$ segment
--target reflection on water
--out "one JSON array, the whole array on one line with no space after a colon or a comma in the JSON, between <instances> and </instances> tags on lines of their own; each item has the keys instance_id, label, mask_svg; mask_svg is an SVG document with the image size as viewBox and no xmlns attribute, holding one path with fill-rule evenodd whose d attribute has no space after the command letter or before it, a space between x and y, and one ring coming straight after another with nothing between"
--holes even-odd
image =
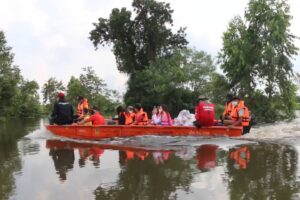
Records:
<instances>
[{"instance_id":1,"label":"reflection on water","mask_svg":"<svg viewBox=\"0 0 300 200\"><path fill-rule=\"evenodd\" d=\"M72 149L50 149L49 155L52 157L54 164L56 170L59 175L60 180L62 180L62 181L66 180L66 175L69 170L73 169L74 160L75 160L74 154L74 150Z\"/></svg>"},{"instance_id":2,"label":"reflection on water","mask_svg":"<svg viewBox=\"0 0 300 200\"><path fill-rule=\"evenodd\" d=\"M21 171L21 159L19 153L17 142L21 138L30 132L37 128L39 120L31 119L27 119L19 120L13 119L15 120L8 120L5 122L0 122L0 199L6 199L10 196L13 191L15 186L14 173Z\"/></svg>"},{"instance_id":3,"label":"reflection on water","mask_svg":"<svg viewBox=\"0 0 300 200\"><path fill-rule=\"evenodd\" d=\"M228 158L228 173L230 193L231 200L232 199L293 199L299 191L299 186L296 174L297 170L297 157L298 157L297 153L293 147L287 145L269 144L265 144L263 145L254 145L242 147L237 150L239 155L230 155Z\"/></svg>"},{"instance_id":4,"label":"reflection on water","mask_svg":"<svg viewBox=\"0 0 300 200\"><path fill-rule=\"evenodd\" d=\"M216 139L212 138L160 137L143 137L96 142L69 140L53 136L42 129L32 132L40 125L38 121L21 122L6 125L5 128L1 127L0 152L0 199L117 199L220 199L299 199L298 158L298 147L295 141L300 141L294 138L291 143L292 145L275 143L249 142L245 140L238 141L226 138Z\"/></svg>"}]
</instances>

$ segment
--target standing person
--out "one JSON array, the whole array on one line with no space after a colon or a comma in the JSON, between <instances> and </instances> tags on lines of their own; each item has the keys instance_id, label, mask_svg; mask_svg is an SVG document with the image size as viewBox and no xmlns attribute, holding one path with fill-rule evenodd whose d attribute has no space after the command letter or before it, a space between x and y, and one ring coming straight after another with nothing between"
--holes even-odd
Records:
<instances>
[{"instance_id":1,"label":"standing person","mask_svg":"<svg viewBox=\"0 0 300 200\"><path fill-rule=\"evenodd\" d=\"M55 123L53 124L62 125L72 124L73 122L73 109L72 105L68 102L66 102L64 93L61 92L57 94L58 100L54 105L53 111L51 115L51 120L50 124Z\"/></svg>"},{"instance_id":2,"label":"standing person","mask_svg":"<svg viewBox=\"0 0 300 200\"><path fill-rule=\"evenodd\" d=\"M92 125L105 125L105 120L104 118L100 113L98 108L94 106L92 110L91 108L91 113L92 115L87 119L85 119L78 123L80 125L84 124L88 122L92 122Z\"/></svg>"},{"instance_id":3,"label":"standing person","mask_svg":"<svg viewBox=\"0 0 300 200\"><path fill-rule=\"evenodd\" d=\"M243 128L243 134L249 133L250 131L251 126L250 125L250 113L248 109L244 104L244 101L242 100L238 97L234 97L234 98L232 102L233 107L234 107L229 118L230 119L224 120L224 125L228 125L230 127L238 126L242 126Z\"/></svg>"},{"instance_id":4,"label":"standing person","mask_svg":"<svg viewBox=\"0 0 300 200\"><path fill-rule=\"evenodd\" d=\"M166 105L162 104L163 105L160 105L158 109L161 120L160 119L160 124L163 126L171 126L173 123L173 121Z\"/></svg>"},{"instance_id":5,"label":"standing person","mask_svg":"<svg viewBox=\"0 0 300 200\"><path fill-rule=\"evenodd\" d=\"M77 119L80 115L81 117L81 115L83 111L84 108L89 109L89 104L87 98L85 98L82 96L78 96L77 98L78 102L76 116Z\"/></svg>"},{"instance_id":6,"label":"standing person","mask_svg":"<svg viewBox=\"0 0 300 200\"><path fill-rule=\"evenodd\" d=\"M208 98L203 96L201 96L198 98L199 102L196 108L195 109L195 116L196 120L193 124L199 128L200 128L203 126L213 126L214 124L215 109L215 105L211 103L208 102Z\"/></svg>"},{"instance_id":7,"label":"standing person","mask_svg":"<svg viewBox=\"0 0 300 200\"><path fill-rule=\"evenodd\" d=\"M134 125L148 125L148 116L146 112L144 112L142 107L141 104L135 104L134 107L135 116L135 120Z\"/></svg>"}]
</instances>

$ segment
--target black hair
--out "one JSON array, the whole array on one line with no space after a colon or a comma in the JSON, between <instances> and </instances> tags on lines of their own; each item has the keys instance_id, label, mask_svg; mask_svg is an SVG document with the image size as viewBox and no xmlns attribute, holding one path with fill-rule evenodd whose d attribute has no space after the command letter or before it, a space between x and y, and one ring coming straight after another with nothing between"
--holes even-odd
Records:
<instances>
[{"instance_id":1,"label":"black hair","mask_svg":"<svg viewBox=\"0 0 300 200\"><path fill-rule=\"evenodd\" d=\"M169 112L167 105L163 104L159 105L162 107L163 111L168 112Z\"/></svg>"},{"instance_id":2,"label":"black hair","mask_svg":"<svg viewBox=\"0 0 300 200\"><path fill-rule=\"evenodd\" d=\"M118 114L122 112L126 112L125 111L124 107L120 105L120 106L117 107L116 110Z\"/></svg>"},{"instance_id":3,"label":"black hair","mask_svg":"<svg viewBox=\"0 0 300 200\"><path fill-rule=\"evenodd\" d=\"M226 96L226 98L230 101L234 100L234 95L230 93L229 92Z\"/></svg>"},{"instance_id":4,"label":"black hair","mask_svg":"<svg viewBox=\"0 0 300 200\"><path fill-rule=\"evenodd\" d=\"M78 95L77 100L83 100L83 96L79 96Z\"/></svg>"},{"instance_id":5,"label":"black hair","mask_svg":"<svg viewBox=\"0 0 300 200\"><path fill-rule=\"evenodd\" d=\"M140 103L136 103L134 106L134 108L137 108L135 109L140 110L142 107Z\"/></svg>"},{"instance_id":6,"label":"black hair","mask_svg":"<svg viewBox=\"0 0 300 200\"><path fill-rule=\"evenodd\" d=\"M84 108L83 111L84 114L88 114L89 113L89 109L88 108Z\"/></svg>"},{"instance_id":7,"label":"black hair","mask_svg":"<svg viewBox=\"0 0 300 200\"><path fill-rule=\"evenodd\" d=\"M93 106L92 109L98 111L99 111L99 108L97 106Z\"/></svg>"}]
</instances>

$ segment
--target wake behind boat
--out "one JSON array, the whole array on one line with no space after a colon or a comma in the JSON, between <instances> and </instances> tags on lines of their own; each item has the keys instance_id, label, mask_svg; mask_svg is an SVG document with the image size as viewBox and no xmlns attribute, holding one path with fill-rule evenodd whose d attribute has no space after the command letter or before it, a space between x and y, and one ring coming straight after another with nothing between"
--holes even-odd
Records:
<instances>
[{"instance_id":1,"label":"wake behind boat","mask_svg":"<svg viewBox=\"0 0 300 200\"><path fill-rule=\"evenodd\" d=\"M168 136L219 136L236 137L241 136L243 130L242 127L234 127L230 128L223 126L215 126L198 128L190 126L153 126L149 125L145 126L138 125L140 126L108 125L89 126L77 125L65 125L61 126L57 125L46 125L47 129L54 134L57 135L69 138L77 139L98 140L107 138L122 137L128 137L149 135Z\"/></svg>"}]
</instances>

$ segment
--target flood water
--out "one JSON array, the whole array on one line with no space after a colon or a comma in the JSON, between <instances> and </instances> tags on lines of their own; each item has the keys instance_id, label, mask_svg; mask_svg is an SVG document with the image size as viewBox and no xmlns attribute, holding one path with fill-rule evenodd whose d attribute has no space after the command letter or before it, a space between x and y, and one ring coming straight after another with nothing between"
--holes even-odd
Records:
<instances>
[{"instance_id":1,"label":"flood water","mask_svg":"<svg viewBox=\"0 0 300 200\"><path fill-rule=\"evenodd\" d=\"M300 199L300 159L299 155L300 145L300 118L290 122L286 122L254 128L250 134L239 138L179 137L165 137L155 136L124 138L94 142L72 140L55 136L44 129L45 120L13 120L1 124L0 129L0 199L28 199L32 200L83 199L157 200L164 199L214 199L232 199L236 200L245 199Z\"/></svg>"}]
</instances>

